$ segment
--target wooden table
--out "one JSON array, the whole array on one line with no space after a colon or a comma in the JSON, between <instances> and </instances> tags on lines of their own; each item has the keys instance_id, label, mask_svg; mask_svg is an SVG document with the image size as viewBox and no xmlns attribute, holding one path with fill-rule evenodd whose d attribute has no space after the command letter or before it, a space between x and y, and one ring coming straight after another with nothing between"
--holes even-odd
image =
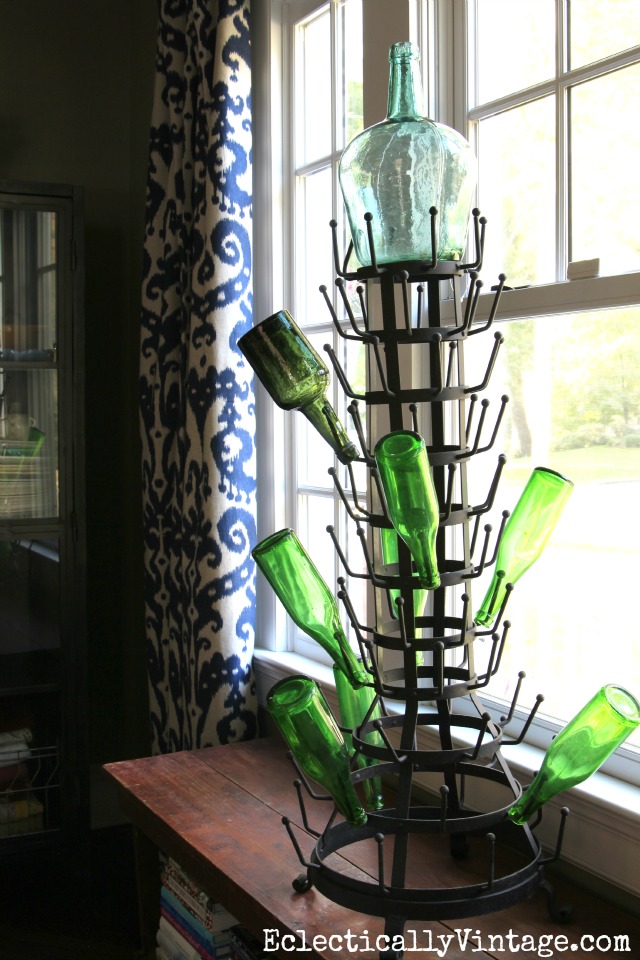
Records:
<instances>
[{"instance_id":1,"label":"wooden table","mask_svg":"<svg viewBox=\"0 0 640 960\"><path fill-rule=\"evenodd\" d=\"M122 809L135 828L140 846L140 864L152 862L156 883L145 883L142 870L141 903L151 900L143 920L150 957L159 913L157 852L150 862L150 844L174 858L206 893L226 907L257 936L270 929L272 946L289 935L272 957L292 957L293 936L304 930L310 960L343 957L378 960L373 941L384 931L384 921L339 907L312 888L306 894L293 891L292 881L302 870L281 820L286 815L299 827L301 818L293 783L294 775L281 740L268 738L251 742L109 764L104 768L117 785ZM609 905L563 883L558 891L562 902L569 898L575 909L570 923L559 925L550 920L542 894L513 908L478 918L441 922L420 921L406 926L405 941L409 946L414 928L419 950L407 950L407 960L436 957L451 936L444 956L449 960L502 960L513 955L508 943L521 946L523 958L551 955L535 951L526 937L565 936L569 945L552 956L570 956L579 960L591 960L605 954L594 949L597 938L627 935L630 941L629 957L640 957L640 921ZM376 877L377 866L367 844L357 844L349 850L344 870ZM443 886L443 871L461 869L441 858L425 856L420 881ZM312 841L300 831L296 831L306 856ZM325 947L318 938L340 935L345 938L350 930L352 939L332 940ZM595 939L573 950L584 933ZM357 953L346 948L357 945Z\"/></svg>"}]
</instances>

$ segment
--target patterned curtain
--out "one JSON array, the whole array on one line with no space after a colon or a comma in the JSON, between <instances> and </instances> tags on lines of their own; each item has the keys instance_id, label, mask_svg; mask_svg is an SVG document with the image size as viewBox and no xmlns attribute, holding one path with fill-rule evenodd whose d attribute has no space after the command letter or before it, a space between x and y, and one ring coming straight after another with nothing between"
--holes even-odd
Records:
<instances>
[{"instance_id":1,"label":"patterned curtain","mask_svg":"<svg viewBox=\"0 0 640 960\"><path fill-rule=\"evenodd\" d=\"M153 743L155 753L187 749L250 738L256 733L256 707L251 668L254 636L255 572L249 549L256 541L254 395L251 374L238 351L237 340L252 323L251 264L251 118L249 0L160 0L156 86L151 130L143 284L140 382L146 593L146 620Z\"/></svg>"}]
</instances>

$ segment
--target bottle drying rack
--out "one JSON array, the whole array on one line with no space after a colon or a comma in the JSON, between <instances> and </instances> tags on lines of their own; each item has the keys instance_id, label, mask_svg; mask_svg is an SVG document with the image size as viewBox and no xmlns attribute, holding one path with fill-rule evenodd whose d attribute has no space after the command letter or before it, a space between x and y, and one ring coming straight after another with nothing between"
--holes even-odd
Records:
<instances>
[{"instance_id":1,"label":"bottle drying rack","mask_svg":"<svg viewBox=\"0 0 640 960\"><path fill-rule=\"evenodd\" d=\"M360 624L349 596L345 577L338 578L338 597L347 612L376 696L360 727L351 731L354 750L350 774L354 784L373 777L395 778L394 806L370 813L362 828L338 820L335 807L321 833L310 826L305 799L332 800L316 795L290 754L298 775L295 782L305 834L314 842L310 856L306 858L288 817L283 821L305 872L293 880L296 891L314 887L331 900L356 911L385 918L385 932L390 939L403 933L405 921L463 918L502 910L544 889L553 918L565 920L570 910L556 907L553 890L545 875L544 867L559 858L568 810L563 807L555 851L546 858L534 833L542 814L531 825L517 826L506 815L523 791L503 758L502 749L521 743L543 698L539 695L517 738L507 738L504 731L513 718L524 674L520 672L510 709L498 722L492 719L477 695L498 671L510 625L504 617L511 584L492 630L483 630L473 623L470 585L494 560L508 514L505 510L492 548L489 524L480 535L481 519L493 506L506 457L500 456L485 502L474 506L468 501L467 466L474 457L493 448L508 400L504 395L488 440L483 442L490 401L477 399L488 384L504 337L495 333L482 382L467 386L464 371L464 345L467 338L485 333L492 327L506 278L500 275L487 322L474 325L479 293L486 220L473 210L476 260L467 264L437 261L377 264L369 214L365 217L372 265L348 273L351 244L341 265L335 220L331 222L336 283L350 328L344 331L325 287L320 288L339 336L365 344L377 382L374 389L355 393L333 348L325 346L338 381L345 392L370 481L370 502L363 504L357 492L352 464L348 465L350 497L331 468L334 485L362 544L365 573L351 570L333 527L327 528L347 577L367 579L375 596L375 625ZM436 548L441 586L430 593L429 615L414 615L413 593L420 588L407 547L398 537L398 563L384 566L371 534L392 526L359 411L360 402L369 409L385 405L390 430L418 430L421 405L428 455L441 513ZM408 883L411 835L448 835L450 855L459 860L468 857L471 837L485 838L487 871L482 879L446 887L415 887ZM360 880L337 866L333 855L356 843L374 844L377 876ZM427 347L430 386L415 388L402 385L399 351L407 345ZM494 809L479 811L465 804L465 789L469 783L487 782L503 801ZM432 804L415 801L416 774L437 774L442 782ZM379 290L382 326L371 330L363 283L374 279ZM518 852L519 867L502 872L497 866L496 850L503 844ZM441 312L442 283L453 286L454 323L444 324ZM476 639L491 637L487 667L478 674L473 653ZM418 745L419 735L430 727L437 734L439 748L425 750ZM347 281L357 281L361 317L355 317L348 295ZM465 588L452 615L449 594L460 584ZM431 209L432 251L437 248L437 210ZM417 318L413 321L410 303L410 288L416 285ZM403 665L383 669L386 650ZM471 705L471 712L455 710L462 697ZM454 527L457 554L453 555L449 533ZM391 950L382 955L389 959L400 955Z\"/></svg>"}]
</instances>

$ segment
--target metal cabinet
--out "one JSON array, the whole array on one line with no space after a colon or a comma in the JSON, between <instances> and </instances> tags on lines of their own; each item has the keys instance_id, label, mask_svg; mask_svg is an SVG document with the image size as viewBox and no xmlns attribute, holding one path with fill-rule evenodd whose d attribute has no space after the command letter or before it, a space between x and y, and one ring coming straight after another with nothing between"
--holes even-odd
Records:
<instances>
[{"instance_id":1,"label":"metal cabinet","mask_svg":"<svg viewBox=\"0 0 640 960\"><path fill-rule=\"evenodd\" d=\"M48 843L56 839L75 836L87 820L85 614L84 447L82 191L72 186L0 182L0 849Z\"/></svg>"}]
</instances>

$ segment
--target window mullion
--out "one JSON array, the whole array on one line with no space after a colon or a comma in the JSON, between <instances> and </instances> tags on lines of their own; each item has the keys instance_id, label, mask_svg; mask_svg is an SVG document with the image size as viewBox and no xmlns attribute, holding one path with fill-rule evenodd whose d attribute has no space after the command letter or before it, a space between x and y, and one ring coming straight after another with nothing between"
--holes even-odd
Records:
<instances>
[{"instance_id":1,"label":"window mullion","mask_svg":"<svg viewBox=\"0 0 640 960\"><path fill-rule=\"evenodd\" d=\"M570 246L569 231L569 206L570 200L569 183L570 171L569 167L570 157L569 148L570 144L569 131L569 89L559 81L567 67L568 35L568 14L564 0L557 0L556 72L557 82L555 95L556 99L556 180L557 184L556 199L556 280L560 282L566 279Z\"/></svg>"}]
</instances>

